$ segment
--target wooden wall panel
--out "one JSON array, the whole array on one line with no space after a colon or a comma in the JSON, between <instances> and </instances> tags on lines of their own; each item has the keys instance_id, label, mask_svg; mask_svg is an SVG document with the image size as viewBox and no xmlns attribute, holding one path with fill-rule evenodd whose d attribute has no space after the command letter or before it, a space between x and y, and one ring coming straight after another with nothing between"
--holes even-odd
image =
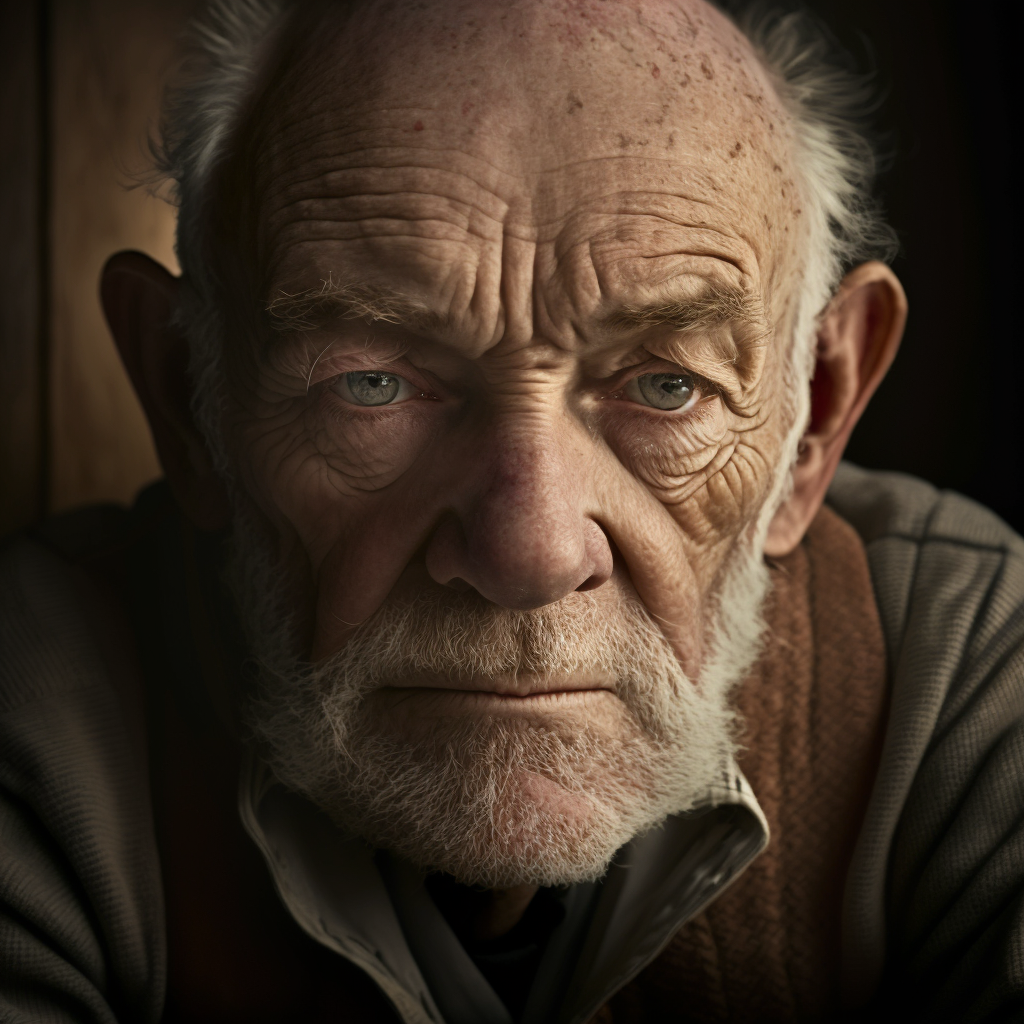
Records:
<instances>
[{"instance_id":1,"label":"wooden wall panel","mask_svg":"<svg viewBox=\"0 0 1024 1024\"><path fill-rule=\"evenodd\" d=\"M132 180L147 169L146 137L155 128L163 85L176 60L182 31L193 5L189 0L52 0L52 134L50 427L50 510L57 511L93 500L129 502L140 486L160 474L149 431L104 322L98 298L99 273L106 258L119 249L141 249L176 271L172 253L174 210Z\"/></svg>"},{"instance_id":2,"label":"wooden wall panel","mask_svg":"<svg viewBox=\"0 0 1024 1024\"><path fill-rule=\"evenodd\" d=\"M45 144L42 86L45 80L44 20L40 2L25 1L5 7L3 31L0 35L0 129L4 140L0 147L0 535L27 525L42 514L45 504L44 436L45 304L45 253L41 245L45 226L44 192Z\"/></svg>"}]
</instances>

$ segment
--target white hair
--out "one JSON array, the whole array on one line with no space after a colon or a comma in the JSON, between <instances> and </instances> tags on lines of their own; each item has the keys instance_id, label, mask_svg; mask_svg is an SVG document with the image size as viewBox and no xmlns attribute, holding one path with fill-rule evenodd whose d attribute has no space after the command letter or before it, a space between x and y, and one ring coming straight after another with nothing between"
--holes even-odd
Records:
<instances>
[{"instance_id":1,"label":"white hair","mask_svg":"<svg viewBox=\"0 0 1024 1024\"><path fill-rule=\"evenodd\" d=\"M240 610L256 674L254 691L244 710L249 733L279 780L330 814L340 827L425 869L446 871L465 884L502 888L521 884L562 885L599 879L622 844L705 800L735 754L735 711L729 698L760 652L769 572L756 547L738 544L730 553L703 635L709 651L695 686L654 616L636 599L612 586L570 594L543 608L521 612L496 606L475 593L433 587L408 598L390 595L336 653L314 664L299 655L291 587L257 524L243 515L232 539L227 578ZM418 728L389 706L393 687L423 676L444 679L572 678L609 680L617 699L611 704L604 695L586 707L549 707L544 711L480 716L421 692L429 728Z\"/></svg>"},{"instance_id":2,"label":"white hair","mask_svg":"<svg viewBox=\"0 0 1024 1024\"><path fill-rule=\"evenodd\" d=\"M868 257L893 255L894 239L872 198L875 156L859 125L864 83L832 60L830 43L807 17L791 14L736 21L764 62L792 119L808 229L795 322L786 344L789 428L768 498L725 566L708 609L707 651L698 688L691 685L657 623L639 606L606 607L591 594L575 594L553 607L526 614L491 608L475 616L470 600L460 621L456 597L439 605L442 623L387 603L346 647L322 663L311 665L294 652L288 589L269 550L238 510L229 575L260 675L256 699L248 708L249 723L280 777L370 840L477 884L506 885L527 880L548 884L599 877L621 842L695 802L735 748L729 695L759 654L769 574L760 553L772 514L784 496L807 418L817 321L846 268ZM217 269L205 256L212 173L226 150L291 0L212 0L194 29L196 46L186 83L171 94L166 106L160 163L179 206L177 250L184 277L179 319L189 338L197 417L223 474L230 472L219 427L224 319ZM492 675L510 665L475 664L472 658L504 656L514 669L543 651L536 671L573 673L579 660L606 668L623 700L621 736L609 736L586 720L546 730L523 727L448 732L445 750L388 744L360 702L375 684L423 664L444 674L453 664ZM542 819L513 782L523 773L545 778L586 799L578 823Z\"/></svg>"},{"instance_id":3,"label":"white hair","mask_svg":"<svg viewBox=\"0 0 1024 1024\"><path fill-rule=\"evenodd\" d=\"M210 448L219 472L226 477L231 474L219 424L222 401L222 366L224 318L215 271L206 257L205 241L211 173L226 153L228 141L254 88L262 60L289 6L288 0L210 0L191 24L191 46L179 81L167 92L162 113L160 140L154 147L158 170L171 184L171 196L178 209L175 249L182 272L182 292L175 319L188 338L190 350L189 370L194 382L193 412Z\"/></svg>"},{"instance_id":4,"label":"white hair","mask_svg":"<svg viewBox=\"0 0 1024 1024\"><path fill-rule=\"evenodd\" d=\"M802 287L786 357L790 424L779 465L789 470L796 462L799 444L810 416L810 381L814 372L818 323L845 271L869 259L893 260L899 247L895 231L886 221L874 192L878 160L866 127L867 116L875 102L870 77L850 70L844 54L823 25L811 13L801 10L781 11L763 0L740 2L732 16L771 75L776 92L793 121L795 162L803 189L803 207L807 214L808 236L803 256ZM759 542L766 532L773 512L788 495L792 473L778 473L757 529Z\"/></svg>"},{"instance_id":5,"label":"white hair","mask_svg":"<svg viewBox=\"0 0 1024 1024\"><path fill-rule=\"evenodd\" d=\"M863 125L872 100L867 78L850 70L832 39L814 17L800 10L783 13L761 3L752 5L741 0L732 16L772 76L777 93L793 121L796 166L801 180L808 227L801 292L790 338L786 339L789 430L780 464L791 467L810 413L809 381L813 371L818 320L846 270L869 258L891 260L898 248L895 234L885 221L873 193L878 161ZM221 406L223 315L215 271L203 251L211 177L252 92L263 57L292 4L289 0L211 0L192 25L192 48L181 84L168 93L156 155L159 170L171 182L173 198L179 209L176 250L183 275L182 299L177 316L190 342L190 370L195 384L194 411L222 474L230 472L218 426ZM785 498L790 474L781 472L768 502L774 508Z\"/></svg>"}]
</instances>

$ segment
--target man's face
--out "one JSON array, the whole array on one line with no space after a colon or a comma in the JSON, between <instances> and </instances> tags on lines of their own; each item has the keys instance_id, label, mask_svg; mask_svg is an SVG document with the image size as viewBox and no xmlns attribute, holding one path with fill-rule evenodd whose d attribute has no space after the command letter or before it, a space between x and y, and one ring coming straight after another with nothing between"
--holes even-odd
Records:
<instances>
[{"instance_id":1,"label":"man's face","mask_svg":"<svg viewBox=\"0 0 1024 1024\"><path fill-rule=\"evenodd\" d=\"M754 538L791 428L785 349L795 313L797 255L804 241L786 116L743 40L720 16L700 4L533 3L444 5L432 11L370 3L324 21L320 40L279 82L259 131L255 178L267 337L232 349L226 438L249 519L272 541L295 613L285 645L321 669L305 676L307 711L344 715L359 714L367 757L399 776L402 749L439 764L454 750L504 765L502 777L538 820L585 817L588 789L621 771L641 789L673 759L630 755L643 742L691 746L710 764L723 750L725 691L753 652L758 622ZM750 629L732 660L720 651L723 587L748 580ZM562 757L589 762L572 777L543 769ZM335 721L336 758L355 741ZM691 777L670 799L680 803L701 787ZM279 670L277 700L300 684ZM695 733L718 730L704 751Z\"/></svg>"}]
</instances>

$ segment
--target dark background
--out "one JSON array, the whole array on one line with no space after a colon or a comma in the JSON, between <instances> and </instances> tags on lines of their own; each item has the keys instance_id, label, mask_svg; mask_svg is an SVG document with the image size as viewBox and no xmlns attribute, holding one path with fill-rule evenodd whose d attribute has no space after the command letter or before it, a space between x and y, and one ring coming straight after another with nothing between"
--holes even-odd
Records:
<instances>
[{"instance_id":1,"label":"dark background","mask_svg":"<svg viewBox=\"0 0 1024 1024\"><path fill-rule=\"evenodd\" d=\"M0 533L79 502L129 499L135 488L157 471L145 427L103 325L95 295L98 269L107 254L129 245L169 260L170 214L161 204L124 189L121 181L157 108L162 68L172 65L178 36L194 0L0 0L0 327ZM876 122L891 164L880 180L882 199L903 245L895 266L910 298L910 320L901 353L853 436L847 457L865 466L906 471L980 499L1024 532L1024 411L1020 320L1021 214L1015 145L1020 128L1021 4L994 0L809 0L863 70L874 66L883 99Z\"/></svg>"},{"instance_id":2,"label":"dark background","mask_svg":"<svg viewBox=\"0 0 1024 1024\"><path fill-rule=\"evenodd\" d=\"M989 0L959 3L932 0L816 0L808 5L826 21L863 70L874 65L884 99L876 119L892 164L880 179L880 191L890 221L899 233L903 249L893 266L907 291L911 311L901 352L853 435L846 457L865 466L909 472L977 498L1024 533L1024 408L1021 316L1022 228L1017 148L1021 122L1021 4Z\"/></svg>"}]
</instances>

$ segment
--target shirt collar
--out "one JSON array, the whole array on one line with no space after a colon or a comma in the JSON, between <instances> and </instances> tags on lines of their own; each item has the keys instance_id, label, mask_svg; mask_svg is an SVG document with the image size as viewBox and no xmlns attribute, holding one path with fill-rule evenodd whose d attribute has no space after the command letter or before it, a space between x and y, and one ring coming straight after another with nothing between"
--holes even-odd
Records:
<instances>
[{"instance_id":1,"label":"shirt collar","mask_svg":"<svg viewBox=\"0 0 1024 1024\"><path fill-rule=\"evenodd\" d=\"M390 857L383 865L365 841L337 830L328 817L303 798L285 789L257 757L248 755L240 778L239 809L243 824L265 858L281 898L297 923L312 937L362 968L377 983L407 1024L510 1024L508 1012L462 948L412 870ZM551 937L524 1011L523 1024L581 1024L661 952L678 930L718 896L765 848L769 836L766 818L735 761L730 761L692 810L674 817L622 847L604 879L597 885L576 887L569 915ZM426 937L436 929L432 946Z\"/></svg>"}]
</instances>

